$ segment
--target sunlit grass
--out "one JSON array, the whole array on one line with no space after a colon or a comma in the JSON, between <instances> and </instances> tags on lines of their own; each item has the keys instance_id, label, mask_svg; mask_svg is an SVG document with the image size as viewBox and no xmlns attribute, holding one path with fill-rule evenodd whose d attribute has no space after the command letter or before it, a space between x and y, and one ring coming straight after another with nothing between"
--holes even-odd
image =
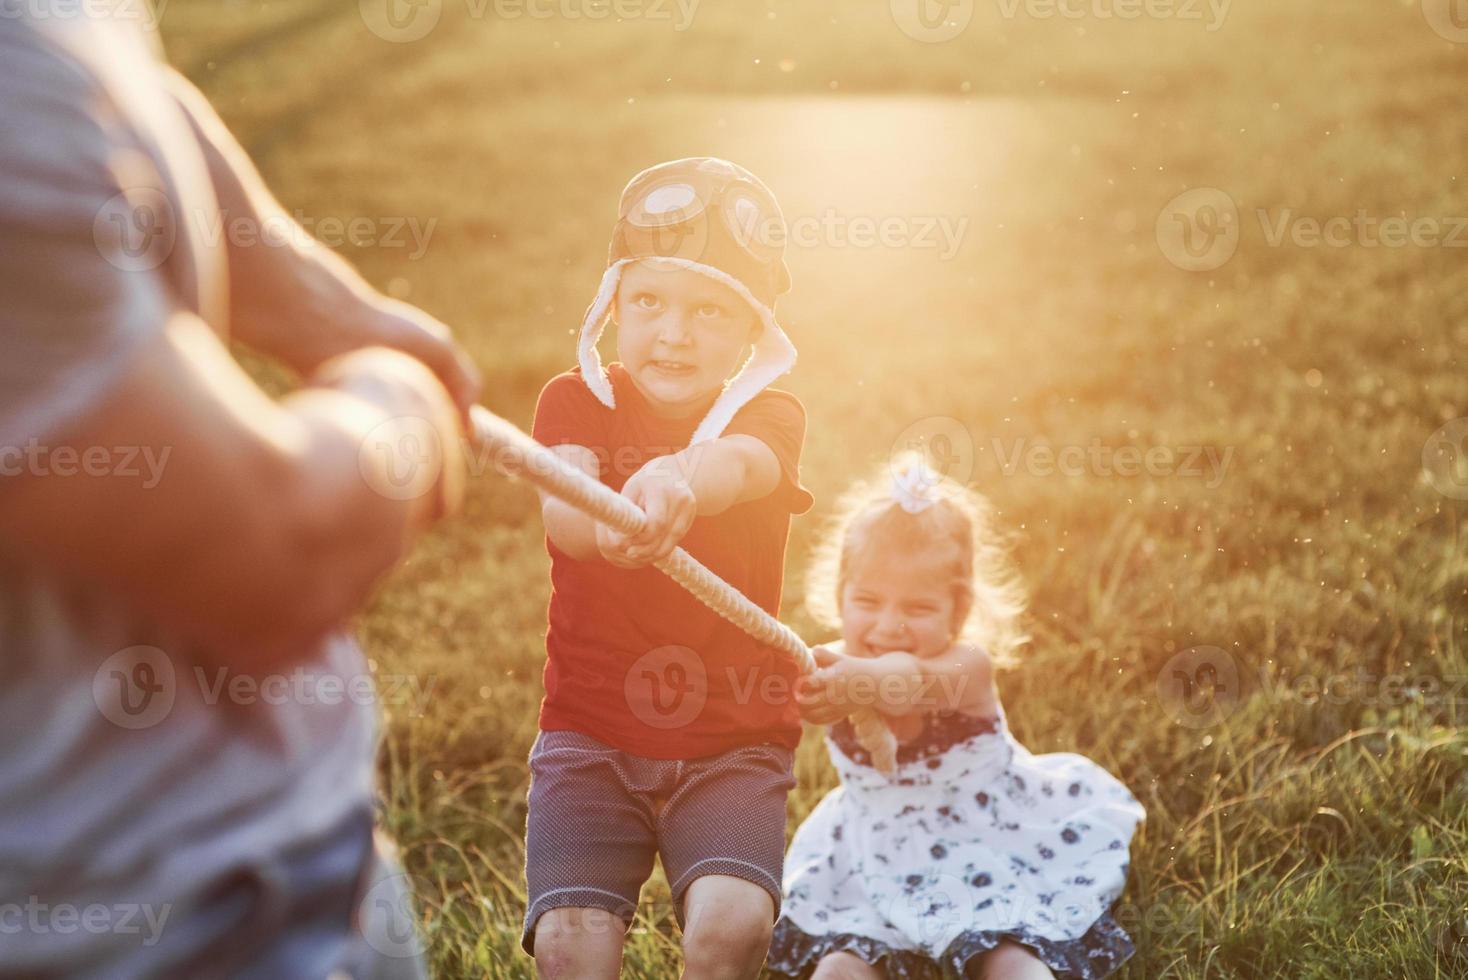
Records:
<instances>
[{"instance_id":1,"label":"sunlit grass","mask_svg":"<svg viewBox=\"0 0 1468 980\"><path fill-rule=\"evenodd\" d=\"M1465 216L1468 53L1428 31L1416 4L1236 4L1216 33L1186 23L1004 19L984 5L960 40L921 45L894 29L885 4L703 3L689 32L662 25L474 20L453 3L427 41L392 46L363 32L354 5L173 1L165 22L170 50L217 102L287 204L308 214L437 220L429 250L345 249L372 280L454 324L486 371L488 405L526 424L541 382L572 363L572 332L598 280L617 192L630 174L656 160L706 151L745 162L774 186L788 214L967 219L958 252L825 244L793 251L794 291L780 306L802 357L788 383L810 410L805 476L820 502L792 536L785 619L812 639L819 634L800 609L806 549L833 494L886 455L905 428L930 415L961 419L973 437L972 476L1019 535L1017 557L1033 592L1034 649L1000 683L1015 731L1034 751L1080 750L1121 776L1149 811L1119 913L1139 945L1126 977L1448 977L1468 973L1468 949L1452 930L1468 903L1468 686L1468 567L1463 504L1437 492L1422 472L1422 445L1438 426L1468 413L1468 252L1450 249L1270 246L1255 214ZM531 977L519 948L526 772L543 662L546 562L531 493L486 475L463 516L426 540L361 621L378 675L411 673L433 686L423 716L391 704L382 757L384 822L403 844L441 977ZM1229 193L1244 219L1239 252L1215 272L1184 273L1160 254L1152 225L1171 196L1202 185ZM1221 473L1047 475L1011 462L1024 447L1207 447L1230 456ZM1193 729L1174 720L1156 687L1174 653L1205 644L1225 652L1241 669L1239 704L1219 725ZM676 976L677 938L659 871L627 949L626 976ZM1369 685L1337 703L1300 694L1299 680L1360 672L1441 680L1438 691L1392 695ZM813 730L799 752L790 829L834 782Z\"/></svg>"}]
</instances>

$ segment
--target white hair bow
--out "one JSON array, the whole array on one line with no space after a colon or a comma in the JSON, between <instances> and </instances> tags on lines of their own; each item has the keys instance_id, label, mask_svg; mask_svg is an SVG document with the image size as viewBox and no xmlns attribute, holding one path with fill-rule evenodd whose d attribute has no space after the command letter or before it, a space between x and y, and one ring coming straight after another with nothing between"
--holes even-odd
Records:
<instances>
[{"instance_id":1,"label":"white hair bow","mask_svg":"<svg viewBox=\"0 0 1468 980\"><path fill-rule=\"evenodd\" d=\"M904 511L910 514L921 513L938 501L937 489L942 479L919 461L915 461L904 467L893 471L892 480L892 497Z\"/></svg>"}]
</instances>

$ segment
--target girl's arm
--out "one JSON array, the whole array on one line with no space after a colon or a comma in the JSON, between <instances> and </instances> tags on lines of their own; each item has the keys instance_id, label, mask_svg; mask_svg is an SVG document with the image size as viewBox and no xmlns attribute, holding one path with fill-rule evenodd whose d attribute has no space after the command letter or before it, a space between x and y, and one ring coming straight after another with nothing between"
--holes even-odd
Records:
<instances>
[{"instance_id":1,"label":"girl's arm","mask_svg":"<svg viewBox=\"0 0 1468 980\"><path fill-rule=\"evenodd\" d=\"M919 658L907 652L893 652L873 658L859 658L825 651L821 669L803 680L798 689L802 716L811 723L828 723L859 708L872 707L885 715L900 717L916 712L943 710L993 714L997 705L990 658L983 650L969 644L956 644L932 658Z\"/></svg>"}]
</instances>

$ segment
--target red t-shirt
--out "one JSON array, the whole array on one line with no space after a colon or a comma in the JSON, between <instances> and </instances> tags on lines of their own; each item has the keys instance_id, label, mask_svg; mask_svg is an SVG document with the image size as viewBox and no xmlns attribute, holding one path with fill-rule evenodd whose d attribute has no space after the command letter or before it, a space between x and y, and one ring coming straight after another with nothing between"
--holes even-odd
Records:
<instances>
[{"instance_id":1,"label":"red t-shirt","mask_svg":"<svg viewBox=\"0 0 1468 980\"><path fill-rule=\"evenodd\" d=\"M716 614L655 568L622 569L599 558L578 562L547 539L552 581L540 729L579 731L635 755L664 759L695 758L768 741L795 749L802 727L790 687L799 671L784 654L763 645ZM745 434L760 439L776 454L783 475L772 494L695 520L680 544L712 571L771 614L778 615L790 516L808 511L813 499L799 483L798 464L806 427L803 405L788 392L766 389L735 414L724 435ZM554 377L540 393L532 433L543 445L578 444L598 455L601 481L616 491L649 459L684 450L707 406L680 420L656 416L619 362L608 367L617 408L608 410L586 387L577 369Z\"/></svg>"}]
</instances>

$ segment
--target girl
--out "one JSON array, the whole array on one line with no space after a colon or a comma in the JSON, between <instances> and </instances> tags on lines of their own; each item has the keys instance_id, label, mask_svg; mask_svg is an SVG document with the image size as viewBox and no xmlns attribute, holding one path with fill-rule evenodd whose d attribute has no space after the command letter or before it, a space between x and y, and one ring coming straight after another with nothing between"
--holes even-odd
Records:
<instances>
[{"instance_id":1,"label":"girl","mask_svg":"<svg viewBox=\"0 0 1468 980\"><path fill-rule=\"evenodd\" d=\"M928 977L936 966L945 977L1101 977L1117 969L1134 948L1107 911L1125 886L1129 842L1144 812L1125 786L1093 762L1074 754L1031 755L1008 731L991 675L1026 640L1017 630L1024 599L982 497L913 463L898 469L890 489L861 484L844 498L838 523L814 561L809 603L817 617L841 630L842 642L816 652L821 669L801 682L798 695L806 721L831 725L826 744L841 780L798 829L785 861L785 896L767 966L779 975L802 976L814 965L817 980ZM899 740L898 766L889 776L878 771L855 740L847 714L871 704L883 714Z\"/></svg>"}]
</instances>

